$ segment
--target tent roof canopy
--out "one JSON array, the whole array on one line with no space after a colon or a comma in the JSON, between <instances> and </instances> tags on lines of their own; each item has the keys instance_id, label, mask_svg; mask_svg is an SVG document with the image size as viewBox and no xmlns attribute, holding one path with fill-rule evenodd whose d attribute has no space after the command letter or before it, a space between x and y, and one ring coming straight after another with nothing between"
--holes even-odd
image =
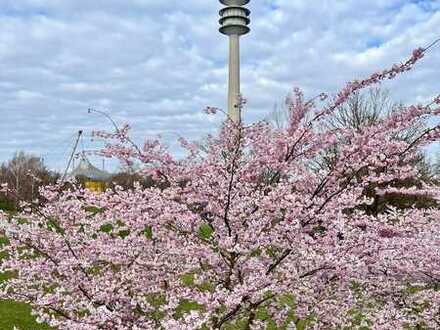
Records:
<instances>
[{"instance_id":1,"label":"tent roof canopy","mask_svg":"<svg viewBox=\"0 0 440 330\"><path fill-rule=\"evenodd\" d=\"M83 177L91 180L98 181L105 181L111 178L112 176L111 174L105 171L99 169L90 163L90 162L84 154L83 155L82 153L80 162L78 166L71 172L69 176L72 177Z\"/></svg>"}]
</instances>

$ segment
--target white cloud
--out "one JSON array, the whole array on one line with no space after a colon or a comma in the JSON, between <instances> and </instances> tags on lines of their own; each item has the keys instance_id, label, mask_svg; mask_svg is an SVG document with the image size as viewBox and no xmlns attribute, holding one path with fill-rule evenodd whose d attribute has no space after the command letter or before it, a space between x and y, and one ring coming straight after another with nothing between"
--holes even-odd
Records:
<instances>
[{"instance_id":1,"label":"white cloud","mask_svg":"<svg viewBox=\"0 0 440 330\"><path fill-rule=\"evenodd\" d=\"M207 105L224 107L226 102L227 56L227 39L217 32L217 13L220 5L217 1L195 0L182 1L138 0L129 1L111 0L92 1L84 0L1 0L0 19L0 137L0 160L6 160L17 148L42 153L52 166L61 167L65 160L66 149L76 130L111 127L100 117L86 114L89 107L98 107L109 112L118 122L131 122L137 141L161 132L168 142L180 134L195 139L207 132L215 130L222 118L208 118L200 112ZM311 96L321 91L334 92L347 80L360 77L404 59L416 46L423 46L440 36L440 0L409 1L405 0L347 0L343 1L267 0L252 0L250 6L252 13L252 32L242 39L242 92L249 100L244 119L251 121L263 118L295 86L302 86ZM419 102L439 92L440 47L436 47L416 69L397 82L388 84L396 100ZM85 148L94 147L87 141Z\"/></svg>"}]
</instances>

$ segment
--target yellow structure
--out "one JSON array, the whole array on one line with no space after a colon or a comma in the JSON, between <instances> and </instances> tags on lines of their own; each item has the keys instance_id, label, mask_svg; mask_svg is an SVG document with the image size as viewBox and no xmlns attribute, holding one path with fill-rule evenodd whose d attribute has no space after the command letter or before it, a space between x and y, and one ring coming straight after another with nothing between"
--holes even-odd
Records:
<instances>
[{"instance_id":1,"label":"yellow structure","mask_svg":"<svg viewBox=\"0 0 440 330\"><path fill-rule=\"evenodd\" d=\"M106 188L106 183L97 181L88 180L84 182L85 189L86 188L91 191L99 193L104 192Z\"/></svg>"},{"instance_id":2,"label":"yellow structure","mask_svg":"<svg viewBox=\"0 0 440 330\"><path fill-rule=\"evenodd\" d=\"M107 181L111 178L111 174L105 171L99 169L91 164L91 163L84 154L82 154L79 165L70 173L69 177L74 177L84 184L85 188L97 193L101 193L105 191Z\"/></svg>"}]
</instances>

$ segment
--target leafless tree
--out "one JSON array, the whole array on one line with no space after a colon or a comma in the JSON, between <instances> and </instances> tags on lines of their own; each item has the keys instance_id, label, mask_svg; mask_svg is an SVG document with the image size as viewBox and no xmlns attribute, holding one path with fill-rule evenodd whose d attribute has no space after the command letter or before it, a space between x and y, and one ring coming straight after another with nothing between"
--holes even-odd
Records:
<instances>
[{"instance_id":1,"label":"leafless tree","mask_svg":"<svg viewBox=\"0 0 440 330\"><path fill-rule=\"evenodd\" d=\"M0 168L0 183L6 183L15 192L7 196L0 196L0 198L11 200L16 203L17 200L32 201L38 199L39 195L38 191L40 186L55 182L59 176L58 174L51 171L45 166L41 157L33 155L20 151L15 154L12 159L2 164Z\"/></svg>"}]
</instances>

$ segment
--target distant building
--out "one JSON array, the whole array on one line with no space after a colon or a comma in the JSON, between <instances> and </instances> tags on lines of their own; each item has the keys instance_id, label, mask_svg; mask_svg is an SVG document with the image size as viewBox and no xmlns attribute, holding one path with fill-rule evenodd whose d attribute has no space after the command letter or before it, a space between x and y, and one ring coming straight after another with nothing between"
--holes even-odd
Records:
<instances>
[{"instance_id":1,"label":"distant building","mask_svg":"<svg viewBox=\"0 0 440 330\"><path fill-rule=\"evenodd\" d=\"M111 179L112 175L105 171L99 169L92 164L87 158L85 154L81 154L79 163L77 167L71 172L69 176L77 179L84 184L85 188L95 192L100 193L105 191L108 180Z\"/></svg>"}]
</instances>

